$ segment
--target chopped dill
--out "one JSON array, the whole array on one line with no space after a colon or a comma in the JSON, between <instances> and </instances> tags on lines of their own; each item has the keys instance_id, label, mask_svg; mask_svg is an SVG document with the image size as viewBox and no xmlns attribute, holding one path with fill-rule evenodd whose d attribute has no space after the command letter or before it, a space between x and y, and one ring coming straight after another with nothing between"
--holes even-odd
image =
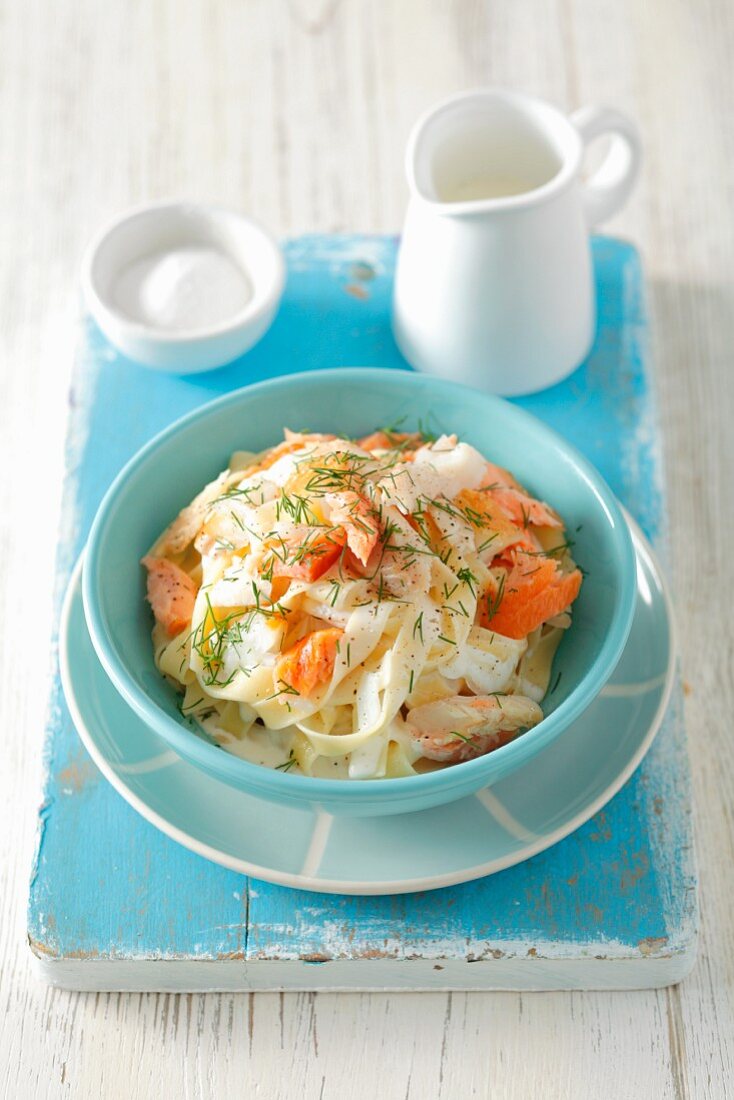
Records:
<instances>
[{"instance_id":1,"label":"chopped dill","mask_svg":"<svg viewBox=\"0 0 734 1100\"><path fill-rule=\"evenodd\" d=\"M407 415L402 416L388 426L385 426L379 430L389 437L396 435L401 428L405 423L407 419Z\"/></svg>"},{"instance_id":2,"label":"chopped dill","mask_svg":"<svg viewBox=\"0 0 734 1100\"><path fill-rule=\"evenodd\" d=\"M473 596L476 596L476 590L477 578L469 567L462 567L456 574L458 580L468 586Z\"/></svg>"},{"instance_id":3,"label":"chopped dill","mask_svg":"<svg viewBox=\"0 0 734 1100\"><path fill-rule=\"evenodd\" d=\"M486 598L488 621L491 621L497 613L504 597L506 575L504 572L500 578L496 592L494 596L489 592Z\"/></svg>"},{"instance_id":4,"label":"chopped dill","mask_svg":"<svg viewBox=\"0 0 734 1100\"><path fill-rule=\"evenodd\" d=\"M534 551L524 550L522 552L524 556L531 557L552 557L559 554L563 554L567 550L572 549L575 544L573 540L568 540L560 544L547 550Z\"/></svg>"},{"instance_id":5,"label":"chopped dill","mask_svg":"<svg viewBox=\"0 0 734 1100\"><path fill-rule=\"evenodd\" d=\"M477 548L477 552L481 554L482 552L490 546L492 542L496 541L498 536L495 532L482 542Z\"/></svg>"},{"instance_id":6,"label":"chopped dill","mask_svg":"<svg viewBox=\"0 0 734 1100\"><path fill-rule=\"evenodd\" d=\"M186 714L194 709L204 701L204 697L202 696L193 703L189 704L185 706L182 699L178 708L181 714Z\"/></svg>"},{"instance_id":7,"label":"chopped dill","mask_svg":"<svg viewBox=\"0 0 734 1100\"><path fill-rule=\"evenodd\" d=\"M418 431L424 443L431 443L436 441L439 436L429 428L427 424L424 427L424 422L422 418L419 418L418 423ZM432 414L429 414L428 420L431 419Z\"/></svg>"},{"instance_id":8,"label":"chopped dill","mask_svg":"<svg viewBox=\"0 0 734 1100\"><path fill-rule=\"evenodd\" d=\"M267 697L265 701L270 701L285 695L296 696L300 696L300 692L294 687L283 680L277 682L283 685L280 689L276 691L271 695Z\"/></svg>"},{"instance_id":9,"label":"chopped dill","mask_svg":"<svg viewBox=\"0 0 734 1100\"><path fill-rule=\"evenodd\" d=\"M299 494L289 494L283 489L276 503L276 519L280 520L283 511L296 523L302 523L311 526L323 526L313 511L307 498Z\"/></svg>"}]
</instances>

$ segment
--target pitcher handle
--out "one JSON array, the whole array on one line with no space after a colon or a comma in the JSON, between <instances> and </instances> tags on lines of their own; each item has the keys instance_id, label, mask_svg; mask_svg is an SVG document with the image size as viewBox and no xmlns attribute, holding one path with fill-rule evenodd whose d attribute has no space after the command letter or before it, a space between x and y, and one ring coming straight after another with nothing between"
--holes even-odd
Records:
<instances>
[{"instance_id":1,"label":"pitcher handle","mask_svg":"<svg viewBox=\"0 0 734 1100\"><path fill-rule=\"evenodd\" d=\"M590 106L577 110L570 119L578 131L584 146L588 146L594 139L605 134L611 134L613 139L608 153L600 166L593 175L581 188L587 220L590 226L595 226L611 217L621 209L631 194L639 173L642 153L640 133L637 126L630 118L611 108Z\"/></svg>"}]
</instances>

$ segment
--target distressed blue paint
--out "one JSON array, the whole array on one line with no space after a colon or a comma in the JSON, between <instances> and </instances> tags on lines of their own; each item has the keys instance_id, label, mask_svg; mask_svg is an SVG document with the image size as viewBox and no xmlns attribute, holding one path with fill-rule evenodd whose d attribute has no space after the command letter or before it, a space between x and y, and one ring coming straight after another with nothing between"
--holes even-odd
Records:
<instances>
[{"instance_id":1,"label":"distressed blue paint","mask_svg":"<svg viewBox=\"0 0 734 1100\"><path fill-rule=\"evenodd\" d=\"M556 945L567 953L657 953L686 948L695 933L695 880L691 851L689 782L679 697L644 765L604 811L557 847L491 879L429 894L384 898L341 898L309 894L256 882L209 864L165 838L139 817L98 775L72 730L56 676L53 683L46 748L47 778L30 893L29 932L37 951L58 957L183 958L412 955L482 956L489 949L514 953ZM148 372L120 359L90 325L86 330L73 388L64 525L59 556L59 592L63 588L102 494L122 463L149 437L176 417L221 392L283 372L349 364L404 368L387 324L395 242L384 238L305 238L287 244L289 276L281 313L264 342L242 361L209 375L180 379ZM646 371L646 330L640 261L632 246L602 237L593 242L600 306L598 339L589 361L564 383L520 402L566 435L593 460L660 550L666 547L655 412Z\"/></svg>"}]
</instances>

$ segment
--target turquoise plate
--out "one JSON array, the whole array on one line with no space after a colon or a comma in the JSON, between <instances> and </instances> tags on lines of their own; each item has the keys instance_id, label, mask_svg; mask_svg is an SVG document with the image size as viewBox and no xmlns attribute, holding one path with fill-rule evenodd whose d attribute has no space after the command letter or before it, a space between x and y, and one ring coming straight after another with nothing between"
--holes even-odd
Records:
<instances>
[{"instance_id":1,"label":"turquoise plate","mask_svg":"<svg viewBox=\"0 0 734 1100\"><path fill-rule=\"evenodd\" d=\"M442 887L475 879L514 865L561 840L595 814L616 793L641 761L663 719L673 682L674 652L670 604L657 563L640 531L632 527L638 568L636 609L627 645L613 676L583 715L533 758L490 788L447 805L403 815L367 819L342 817L264 802L216 779L180 757L128 707L103 670L87 631L80 589L81 562L77 567L65 601L60 630L61 677L71 716L86 747L105 777L141 815L170 837L204 857L255 878L317 892L353 894L397 894Z\"/></svg>"}]
</instances>

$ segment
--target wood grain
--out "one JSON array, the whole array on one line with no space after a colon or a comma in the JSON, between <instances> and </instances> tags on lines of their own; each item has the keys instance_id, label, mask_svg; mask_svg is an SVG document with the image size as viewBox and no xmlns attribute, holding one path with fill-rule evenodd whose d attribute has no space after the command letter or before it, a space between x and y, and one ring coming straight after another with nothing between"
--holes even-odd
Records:
<instances>
[{"instance_id":1,"label":"wood grain","mask_svg":"<svg viewBox=\"0 0 734 1100\"><path fill-rule=\"evenodd\" d=\"M443 3L420 0L219 0L5 2L0 7L0 424L0 599L3 620L0 690L5 747L0 775L0 1060L6 1097L225 1096L356 1098L379 1097L724 1097L734 1075L733 764L729 723L734 693L734 647L724 570L734 532L734 437L728 426L734 407L734 287L730 270L734 241L733 83L734 11L725 0L543 0ZM405 137L417 112L445 93L488 81L525 88L572 108L590 100L613 103L638 117L645 140L646 168L638 196L609 228L640 243L652 283L661 412L666 440L673 543L673 568L693 765L702 889L703 952L693 975L678 989L636 994L554 994L147 996L63 994L33 980L21 932L41 768L39 761L67 387L75 337L76 273L83 244L100 221L128 203L169 194L212 197L253 211L280 233L313 230L398 230L405 199L401 165Z\"/></svg>"}]
</instances>

